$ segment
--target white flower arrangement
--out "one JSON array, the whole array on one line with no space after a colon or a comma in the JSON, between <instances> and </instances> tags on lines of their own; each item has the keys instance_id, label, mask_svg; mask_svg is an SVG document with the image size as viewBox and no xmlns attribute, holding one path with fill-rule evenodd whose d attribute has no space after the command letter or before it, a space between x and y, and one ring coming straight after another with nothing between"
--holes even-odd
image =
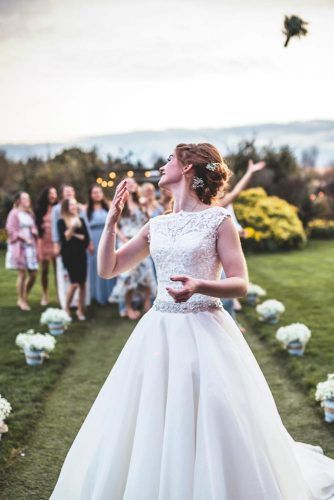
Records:
<instances>
[{"instance_id":1,"label":"white flower arrangement","mask_svg":"<svg viewBox=\"0 0 334 500\"><path fill-rule=\"evenodd\" d=\"M305 346L309 340L311 336L311 332L309 328L305 324L299 323L294 323L286 326L281 327L277 330L276 335L277 340L284 344L286 346L291 342L299 342Z\"/></svg>"},{"instance_id":2,"label":"white flower arrangement","mask_svg":"<svg viewBox=\"0 0 334 500\"><path fill-rule=\"evenodd\" d=\"M316 387L315 400L321 402L321 406L324 406L324 401L329 399L334 401L334 373L332 373L327 375L327 380L323 382L319 382Z\"/></svg>"},{"instance_id":3,"label":"white flower arrangement","mask_svg":"<svg viewBox=\"0 0 334 500\"><path fill-rule=\"evenodd\" d=\"M10 414L12 410L12 408L8 400L1 396L1 393L0 396L0 422L6 419Z\"/></svg>"},{"instance_id":4,"label":"white flower arrangement","mask_svg":"<svg viewBox=\"0 0 334 500\"><path fill-rule=\"evenodd\" d=\"M16 338L16 345L24 350L28 349L34 351L40 351L51 352L55 348L56 340L52 335L48 334L35 333L33 329L31 329L24 333L19 333Z\"/></svg>"},{"instance_id":5,"label":"white flower arrangement","mask_svg":"<svg viewBox=\"0 0 334 500\"><path fill-rule=\"evenodd\" d=\"M47 308L42 314L40 320L40 324L60 323L64 325L68 325L72 320L70 316L67 313L67 312L61 309L57 308Z\"/></svg>"},{"instance_id":6,"label":"white flower arrangement","mask_svg":"<svg viewBox=\"0 0 334 500\"><path fill-rule=\"evenodd\" d=\"M261 316L264 318L269 318L273 316L276 316L283 313L285 311L285 307L283 303L275 299L269 299L256 306L256 312Z\"/></svg>"},{"instance_id":7,"label":"white flower arrangement","mask_svg":"<svg viewBox=\"0 0 334 500\"><path fill-rule=\"evenodd\" d=\"M261 287L260 286L253 283L249 282L247 293L249 295L255 295L259 297L265 296L266 295L266 291Z\"/></svg>"},{"instance_id":8,"label":"white flower arrangement","mask_svg":"<svg viewBox=\"0 0 334 500\"><path fill-rule=\"evenodd\" d=\"M210 162L212 163L208 163L205 168L211 171L215 171L220 165L220 163L218 162Z\"/></svg>"}]
</instances>

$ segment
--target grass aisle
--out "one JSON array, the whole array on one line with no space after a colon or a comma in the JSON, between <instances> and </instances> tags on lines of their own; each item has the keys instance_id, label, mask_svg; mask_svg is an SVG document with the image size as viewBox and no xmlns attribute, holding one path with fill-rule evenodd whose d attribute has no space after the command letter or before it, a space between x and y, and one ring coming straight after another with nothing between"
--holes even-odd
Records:
<instances>
[{"instance_id":1,"label":"grass aisle","mask_svg":"<svg viewBox=\"0 0 334 500\"><path fill-rule=\"evenodd\" d=\"M92 328L78 348L69 365L62 374L55 389L46 402L44 415L37 424L34 434L25 450L26 456L20 457L10 472L0 497L9 500L47 500L56 481L63 459L92 403L135 324L111 317L110 309L99 308L96 312L96 320L89 324ZM272 390L284 423L295 439L313 444L320 444L334 459L334 447L328 444L333 442L331 430L319 418L316 409L310 406L307 396L293 384L282 366L276 363L270 351L250 328L246 337L267 378Z\"/></svg>"},{"instance_id":2,"label":"grass aisle","mask_svg":"<svg viewBox=\"0 0 334 500\"><path fill-rule=\"evenodd\" d=\"M41 500L48 499L67 451L116 359L134 326L133 322L122 320L112 316L111 308L96 308L95 314L98 319L89 321L89 329L82 342L78 345L69 365L60 377L54 390L48 397L45 405L43 417L38 421L33 435L24 450L26 456L17 458L16 463L8 469L8 474L0 491L0 498L8 500L28 500L32 499Z\"/></svg>"},{"instance_id":3,"label":"grass aisle","mask_svg":"<svg viewBox=\"0 0 334 500\"><path fill-rule=\"evenodd\" d=\"M251 325L244 316L242 322L247 328L247 333L245 337L263 372L270 387L272 392L284 425L295 440L315 445L320 445L326 454L334 459L334 431L333 427L323 421L322 413L315 404L311 406L310 401L305 392L298 384L294 382L286 369L284 362L280 362L264 342L260 340L257 334L251 329Z\"/></svg>"},{"instance_id":4,"label":"grass aisle","mask_svg":"<svg viewBox=\"0 0 334 500\"><path fill-rule=\"evenodd\" d=\"M313 407L318 416L314 424L316 428L320 425L325 426L331 434L326 448L334 454L334 425L322 423L323 411L314 398L316 384L327 379L327 373L334 373L334 310L333 303L334 299L333 278L334 260L333 241L317 241L311 240L305 249L298 251L283 252L272 254L254 254L248 256L247 261L251 281L265 288L267 292L266 300L274 298L284 303L286 310L277 325L269 325L258 320L255 308L245 306L244 310L249 324L270 353L273 365L277 365L283 373L289 376L290 384L298 385L300 391L308 395L309 406ZM305 323L311 329L312 335L306 347L304 356L300 357L290 356L281 346L274 336L278 327L296 322ZM296 417L302 422L303 416L302 408Z\"/></svg>"}]
</instances>

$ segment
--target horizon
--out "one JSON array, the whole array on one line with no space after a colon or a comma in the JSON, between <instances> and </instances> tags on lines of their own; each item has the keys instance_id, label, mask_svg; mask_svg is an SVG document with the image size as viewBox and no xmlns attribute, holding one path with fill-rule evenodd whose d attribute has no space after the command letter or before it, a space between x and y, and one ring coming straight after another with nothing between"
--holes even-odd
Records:
<instances>
[{"instance_id":1,"label":"horizon","mask_svg":"<svg viewBox=\"0 0 334 500\"><path fill-rule=\"evenodd\" d=\"M194 132L204 130L213 130L211 131L238 129L255 127L287 126L308 124L311 123L332 123L334 126L334 119L319 119L316 118L311 120L297 120L277 122L269 122L253 123L227 126L207 127L201 126L192 128L190 127L171 127L159 129L141 129L118 132L117 131L103 134L96 134L80 136L57 141L26 142L14 142L0 143L0 146L36 146L65 144L63 145L71 144L75 145L76 142L97 138L105 138L119 136L151 133L151 134L167 132L179 132L177 131Z\"/></svg>"},{"instance_id":2,"label":"horizon","mask_svg":"<svg viewBox=\"0 0 334 500\"><path fill-rule=\"evenodd\" d=\"M214 144L221 152L225 156L235 152L243 141L254 141L258 149L272 147L277 150L287 145L300 162L305 154L316 155L316 161L319 166L324 167L334 164L334 144L332 140L334 132L334 121L317 120L313 121L295 121L282 124L277 123L255 124L236 127L187 129L183 128L173 128L161 130L152 130L130 131L125 133L85 136L72 141L31 143L0 144L0 148L4 151L7 157L15 161L24 161L32 157L39 157L43 159L51 158L65 150L73 148L78 148L85 152L95 149L100 157L106 159L110 155L114 157L126 157L129 153L134 161L140 161L147 165L153 165L157 157L167 157L176 144L183 142L190 143L208 142Z\"/></svg>"}]
</instances>

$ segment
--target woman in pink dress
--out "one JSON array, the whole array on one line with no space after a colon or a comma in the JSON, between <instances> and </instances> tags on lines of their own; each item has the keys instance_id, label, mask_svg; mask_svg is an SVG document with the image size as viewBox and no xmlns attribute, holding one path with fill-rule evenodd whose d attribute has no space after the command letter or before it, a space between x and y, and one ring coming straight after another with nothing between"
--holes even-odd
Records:
<instances>
[{"instance_id":1,"label":"woman in pink dress","mask_svg":"<svg viewBox=\"0 0 334 500\"><path fill-rule=\"evenodd\" d=\"M51 227L52 223L51 218L52 208L58 201L58 197L56 189L53 187L47 187L41 192L37 201L35 213L36 217L36 222L38 230L38 254L41 265L41 274L42 294L41 305L44 306L48 304L49 298L48 294L49 282L48 278L50 261L53 265L55 274L56 274L55 267L55 259L54 250L51 233Z\"/></svg>"},{"instance_id":2,"label":"woman in pink dress","mask_svg":"<svg viewBox=\"0 0 334 500\"><path fill-rule=\"evenodd\" d=\"M6 269L14 269L18 271L17 282L17 294L18 298L17 303L21 310L27 311L31 309L28 303L28 296L35 281L38 268L37 243L38 232L33 212L31 208L31 202L29 194L25 192L21 192L16 195L12 210L9 212L6 223L6 228L8 236L8 241L6 257Z\"/></svg>"}]
</instances>

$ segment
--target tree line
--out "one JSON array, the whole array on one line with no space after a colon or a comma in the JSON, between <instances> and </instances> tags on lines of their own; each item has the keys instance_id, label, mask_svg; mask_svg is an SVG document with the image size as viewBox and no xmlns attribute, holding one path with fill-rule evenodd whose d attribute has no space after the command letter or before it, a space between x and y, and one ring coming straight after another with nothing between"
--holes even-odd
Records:
<instances>
[{"instance_id":1,"label":"tree line","mask_svg":"<svg viewBox=\"0 0 334 500\"><path fill-rule=\"evenodd\" d=\"M14 161L8 158L4 151L0 151L0 227L3 227L6 216L12 204L12 198L17 191L28 191L34 201L43 188L51 185L57 188L64 183L72 184L75 188L80 202L86 200L89 186L99 178L108 179L108 174L112 171L116 173L115 183L113 187L106 187L108 197L112 197L114 189L120 177L130 170L134 172L134 176L142 178L145 170L157 170L167 159L160 157L153 164L148 166L139 161L134 161L131 152L122 157L116 157L108 156L105 160L100 157L96 149L85 151L79 148L69 148L46 160L36 157L29 158L25 161ZM258 148L254 140L240 142L235 151L231 152L225 156L225 160L233 172L232 185L239 180L246 170L249 158L256 162L261 159L266 161L267 167L253 176L250 187L263 187L269 195L274 195L284 199L298 207L300 217L304 224L316 217L334 219L334 168L322 170L300 166L290 146L281 146L277 148L270 146ZM158 177L146 178L156 183Z\"/></svg>"}]
</instances>

